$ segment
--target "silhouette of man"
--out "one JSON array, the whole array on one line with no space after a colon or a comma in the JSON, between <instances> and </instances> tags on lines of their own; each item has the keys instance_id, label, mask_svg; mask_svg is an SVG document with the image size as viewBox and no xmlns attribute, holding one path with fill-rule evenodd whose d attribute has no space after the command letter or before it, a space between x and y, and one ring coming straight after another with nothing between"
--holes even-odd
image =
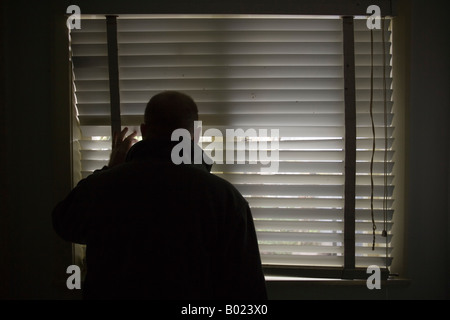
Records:
<instances>
[{"instance_id":1,"label":"silhouette of man","mask_svg":"<svg viewBox=\"0 0 450 320\"><path fill-rule=\"evenodd\" d=\"M84 299L266 299L267 295L253 220L248 203L230 183L210 173L211 166L206 163L197 163L175 165L171 158L171 150L180 141L171 141L171 133L178 128L185 128L194 136L194 121L198 120L198 111L195 103L188 95L168 90L152 97L147 105L141 130L144 140L136 142L136 131L126 137L127 128L114 137L109 165L82 180L55 208L52 215L54 229L60 237L67 241L86 245L87 272L83 288ZM191 149L200 148L193 140Z\"/></svg>"}]
</instances>

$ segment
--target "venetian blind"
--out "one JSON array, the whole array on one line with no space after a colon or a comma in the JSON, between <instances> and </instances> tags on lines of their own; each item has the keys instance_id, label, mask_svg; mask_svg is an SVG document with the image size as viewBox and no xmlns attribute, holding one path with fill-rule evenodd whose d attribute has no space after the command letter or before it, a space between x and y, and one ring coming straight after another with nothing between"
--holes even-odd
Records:
<instances>
[{"instance_id":1,"label":"venetian blind","mask_svg":"<svg viewBox=\"0 0 450 320\"><path fill-rule=\"evenodd\" d=\"M233 183L249 202L255 221L263 264L271 265L324 266L342 267L344 247L343 221L345 157L344 142L344 93L342 20L338 18L298 17L224 17L157 16L143 19L117 18L122 126L138 128L146 105L151 96L164 90L178 90L191 95L198 104L204 133L211 128L217 129L226 137L226 129L243 130L277 129L280 135L267 143L267 152L278 153L277 172L261 172L261 168L269 165L249 163L247 151L242 163L214 164L213 173ZM104 19L82 20L82 29L71 31L77 105L82 133L82 168L84 176L107 163L110 151L110 122L106 23ZM385 222L382 197L384 193L384 130L377 132L376 142L374 188L370 184L370 162L373 138L369 111L371 74L370 32L365 26L365 20L356 20L355 33L357 129L356 265L385 264L385 238L377 239L376 249L372 251L371 190L375 192L375 221ZM376 128L383 129L383 64L380 32L375 30L375 55L374 108ZM223 139L204 135L201 144L207 150L211 142ZM392 154L392 129L389 125L388 136L389 158ZM389 173L389 207L392 200L392 177ZM252 139L244 139L248 148ZM392 103L389 99L389 121ZM388 66L388 85L391 80ZM393 169L389 161L388 172ZM389 209L388 220L393 215ZM387 67L390 61L388 50Z\"/></svg>"}]
</instances>

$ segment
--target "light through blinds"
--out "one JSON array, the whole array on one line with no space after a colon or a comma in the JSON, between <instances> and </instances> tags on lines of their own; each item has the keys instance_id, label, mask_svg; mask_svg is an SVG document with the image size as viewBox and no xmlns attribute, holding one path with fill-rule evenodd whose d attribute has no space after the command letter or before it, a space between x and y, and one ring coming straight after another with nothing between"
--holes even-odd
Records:
<instances>
[{"instance_id":1,"label":"light through blinds","mask_svg":"<svg viewBox=\"0 0 450 320\"><path fill-rule=\"evenodd\" d=\"M233 183L249 202L255 221L263 264L272 265L342 267L344 263L344 215L345 147L343 44L342 20L338 18L262 17L222 17L157 16L139 19L117 18L117 30L122 126L137 128L142 121L146 103L155 94L165 90L178 90L191 95L198 104L204 133L211 128L217 129L225 135L225 130L278 129L277 150L271 150L272 143L267 143L268 153L278 151L278 172L261 173L261 164L249 163L247 151L243 163L213 165L213 173ZM82 29L71 32L77 106L82 134L82 170L84 176L107 164L111 146L106 22L104 18L83 20ZM373 139L369 111L370 76L371 72L370 35L364 20L355 20L355 52L357 132L356 197L356 266L386 265L386 239L377 234L376 248L372 250L372 228L370 204L371 187L369 170ZM392 118L390 50L390 32L386 29L386 62L384 66L381 30L375 30L374 79L374 117L377 130L374 169L375 221L382 224L387 211L388 246L391 238L390 223L392 216ZM383 103L383 67L387 72L387 93L389 110L387 132L388 150L385 150ZM384 152L388 154L387 179L389 193L387 210L383 210L384 172ZM206 150L215 137L204 135L201 143ZM244 139L247 146L252 141Z\"/></svg>"}]
</instances>

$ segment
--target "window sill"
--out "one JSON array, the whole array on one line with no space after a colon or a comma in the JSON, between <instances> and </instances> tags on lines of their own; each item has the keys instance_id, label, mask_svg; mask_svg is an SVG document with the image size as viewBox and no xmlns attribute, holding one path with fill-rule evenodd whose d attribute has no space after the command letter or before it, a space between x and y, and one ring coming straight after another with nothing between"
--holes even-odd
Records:
<instances>
[{"instance_id":1,"label":"window sill","mask_svg":"<svg viewBox=\"0 0 450 320\"><path fill-rule=\"evenodd\" d=\"M366 280L362 279L354 279L356 280L347 279L318 278L294 277L270 276L265 276L267 282L271 284L293 285L297 286L298 285L302 286L313 285L336 286L357 286L366 287L367 285ZM381 286L387 286L391 287L394 286L407 286L411 283L409 279L399 278L395 277L390 279L384 280L381 281Z\"/></svg>"}]
</instances>

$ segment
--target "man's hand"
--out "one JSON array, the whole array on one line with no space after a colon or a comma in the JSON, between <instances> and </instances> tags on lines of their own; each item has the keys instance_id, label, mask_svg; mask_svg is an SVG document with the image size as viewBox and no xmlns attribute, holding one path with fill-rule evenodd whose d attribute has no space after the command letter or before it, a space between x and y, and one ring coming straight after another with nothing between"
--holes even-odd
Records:
<instances>
[{"instance_id":1,"label":"man's hand","mask_svg":"<svg viewBox=\"0 0 450 320\"><path fill-rule=\"evenodd\" d=\"M111 167L124 163L129 150L137 141L135 138L137 134L136 130L131 134L125 138L126 133L128 132L128 128L124 128L120 133L115 133L113 137L112 144L112 151L110 156L110 160L108 166Z\"/></svg>"}]
</instances>

